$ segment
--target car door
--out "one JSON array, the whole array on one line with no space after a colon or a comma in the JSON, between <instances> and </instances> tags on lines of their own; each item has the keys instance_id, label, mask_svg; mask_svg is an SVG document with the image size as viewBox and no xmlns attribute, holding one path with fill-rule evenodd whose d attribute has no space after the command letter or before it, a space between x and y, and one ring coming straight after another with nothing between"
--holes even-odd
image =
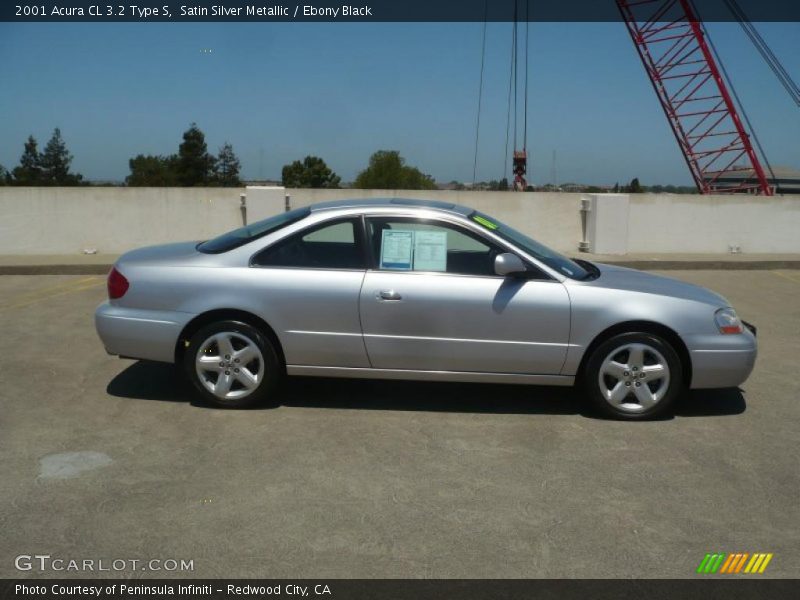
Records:
<instances>
[{"instance_id":1,"label":"car door","mask_svg":"<svg viewBox=\"0 0 800 600\"><path fill-rule=\"evenodd\" d=\"M541 272L533 271L530 278L501 277L494 274L494 257L504 250L476 232L448 220L370 216L366 220L367 237L373 257L372 268L366 272L360 300L361 322L370 363L373 368L388 369L460 371L492 373L559 374L565 359L569 335L570 305L565 286Z\"/></svg>"},{"instance_id":2,"label":"car door","mask_svg":"<svg viewBox=\"0 0 800 600\"><path fill-rule=\"evenodd\" d=\"M313 225L274 244L255 255L251 261L262 305L261 311L280 339L287 365L334 367L370 367L363 342L359 314L359 296L366 268L362 226L360 217L330 220Z\"/></svg>"}]
</instances>

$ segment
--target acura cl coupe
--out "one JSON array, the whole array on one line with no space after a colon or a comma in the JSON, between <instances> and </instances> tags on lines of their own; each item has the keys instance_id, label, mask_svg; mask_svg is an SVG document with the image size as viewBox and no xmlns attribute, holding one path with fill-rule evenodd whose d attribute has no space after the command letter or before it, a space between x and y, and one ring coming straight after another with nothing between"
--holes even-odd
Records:
<instances>
[{"instance_id":1,"label":"acura cl coupe","mask_svg":"<svg viewBox=\"0 0 800 600\"><path fill-rule=\"evenodd\" d=\"M471 209L448 203L394 198L329 202L286 212L202 242L174 243L135 250L121 256L108 276L109 300L96 309L96 327L108 353L124 357L177 363L202 398L221 407L242 407L277 401L277 386L284 375L558 385L580 384L595 407L615 419L646 419L667 413L685 389L734 387L746 380L753 368L757 351L754 327L741 321L726 299L704 288L653 274L565 257L493 218Z\"/></svg>"}]
</instances>

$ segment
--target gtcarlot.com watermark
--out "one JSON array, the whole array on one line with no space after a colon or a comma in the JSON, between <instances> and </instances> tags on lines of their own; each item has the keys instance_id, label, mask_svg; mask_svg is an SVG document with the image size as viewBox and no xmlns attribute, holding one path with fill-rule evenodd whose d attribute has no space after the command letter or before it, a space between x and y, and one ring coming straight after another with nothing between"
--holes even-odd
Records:
<instances>
[{"instance_id":1,"label":"gtcarlot.com watermark","mask_svg":"<svg viewBox=\"0 0 800 600\"><path fill-rule=\"evenodd\" d=\"M163 572L194 572L194 560L162 558L146 559L118 559L72 558L56 557L44 554L37 554L31 555L23 554L17 556L14 561L15 568L20 571L59 572L123 572L140 571Z\"/></svg>"}]
</instances>

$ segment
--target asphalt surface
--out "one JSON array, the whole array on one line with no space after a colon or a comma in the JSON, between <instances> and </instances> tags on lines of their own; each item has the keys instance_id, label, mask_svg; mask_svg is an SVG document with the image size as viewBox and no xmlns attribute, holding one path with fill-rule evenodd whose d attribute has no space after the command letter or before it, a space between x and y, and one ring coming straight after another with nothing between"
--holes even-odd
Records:
<instances>
[{"instance_id":1,"label":"asphalt surface","mask_svg":"<svg viewBox=\"0 0 800 600\"><path fill-rule=\"evenodd\" d=\"M578 393L564 388L301 379L287 381L281 408L246 411L217 410L193 403L169 366L121 360L106 355L94 332L92 313L105 294L102 276L0 276L0 324L5 348L0 379L0 577L159 576L224 577L429 577L433 578L534 577L693 577L706 552L771 552L775 555L762 577L800 577L800 467L800 406L797 352L800 335L800 272L766 271L671 271L668 275L705 285L729 297L743 318L758 325L760 354L754 373L741 390L695 392L680 404L676 418L644 424L604 421L584 412ZM192 572L123 570L118 572L17 571L14 557L36 554L68 560L193 560Z\"/></svg>"}]
</instances>

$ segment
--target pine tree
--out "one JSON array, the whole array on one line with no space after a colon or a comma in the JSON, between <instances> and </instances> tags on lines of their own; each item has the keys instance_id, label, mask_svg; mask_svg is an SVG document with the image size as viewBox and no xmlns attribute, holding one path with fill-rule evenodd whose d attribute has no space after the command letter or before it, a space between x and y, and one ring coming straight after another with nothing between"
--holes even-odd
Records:
<instances>
[{"instance_id":1,"label":"pine tree","mask_svg":"<svg viewBox=\"0 0 800 600\"><path fill-rule=\"evenodd\" d=\"M31 134L24 145L24 151L20 159L20 165L14 168L13 173L14 184L26 186L40 185L42 181L41 155L38 151L36 139Z\"/></svg>"},{"instance_id":2,"label":"pine tree","mask_svg":"<svg viewBox=\"0 0 800 600\"><path fill-rule=\"evenodd\" d=\"M212 178L216 159L208 153L204 135L194 122L190 127L183 135L183 142L180 144L177 163L177 177L179 185L186 187L208 185Z\"/></svg>"},{"instance_id":3,"label":"pine tree","mask_svg":"<svg viewBox=\"0 0 800 600\"><path fill-rule=\"evenodd\" d=\"M240 169L240 161L234 152L231 144L226 142L220 149L216 160L213 179L215 184L225 187L236 187L241 186L241 181L239 177Z\"/></svg>"},{"instance_id":4,"label":"pine tree","mask_svg":"<svg viewBox=\"0 0 800 600\"><path fill-rule=\"evenodd\" d=\"M61 186L78 185L83 177L79 174L71 174L69 171L73 157L67 149L59 128L55 128L52 136L45 147L44 151L41 155L42 181L42 185L56 185Z\"/></svg>"}]
</instances>

